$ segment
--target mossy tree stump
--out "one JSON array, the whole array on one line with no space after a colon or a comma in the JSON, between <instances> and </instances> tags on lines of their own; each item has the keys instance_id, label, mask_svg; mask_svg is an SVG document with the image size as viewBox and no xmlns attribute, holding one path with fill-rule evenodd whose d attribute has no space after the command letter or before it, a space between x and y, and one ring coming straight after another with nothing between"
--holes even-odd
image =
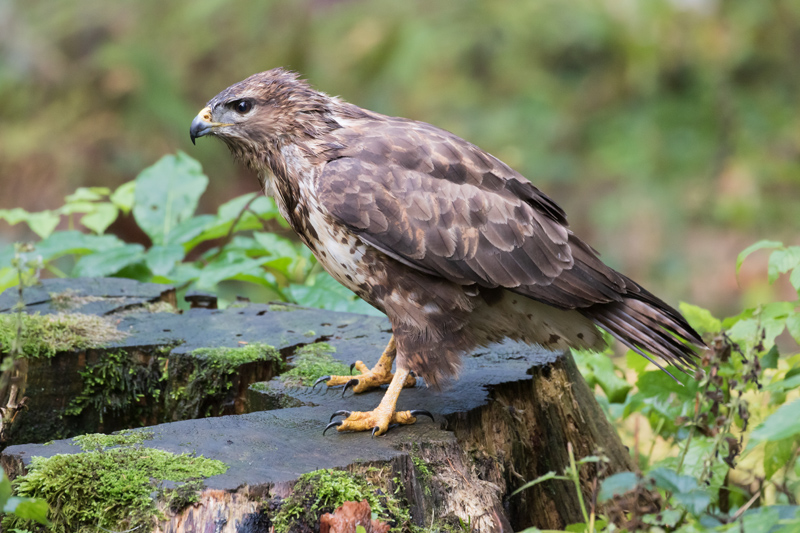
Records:
<instances>
[{"instance_id":1,"label":"mossy tree stump","mask_svg":"<svg viewBox=\"0 0 800 533\"><path fill-rule=\"evenodd\" d=\"M423 408L435 414L435 423L422 418L417 424L392 430L384 437L371 439L368 434L321 434L332 412L340 409L369 410L380 401L382 390L343 398L339 390L312 390L299 381L276 378L248 394L250 409L239 410L237 415L181 421L151 426L152 436L145 446L177 454L192 453L227 464L227 472L201 480L203 488L182 507L165 500L157 502L162 514L150 523L156 531L183 532L205 530L239 533L265 531L277 524L292 531L316 531L318 516L336 506L327 500L315 506L320 495L338 488L296 483L303 476L324 468L351 471L378 499L382 515L398 531L413 525L442 530L469 522L475 531L513 531L533 525L548 530L584 520L573 484L552 479L514 496L509 495L526 482L552 471L561 473L569 466L568 444L578 459L590 455L605 455L604 475L634 468L630 457L568 354L556 354L509 342L466 356L460 379L439 394L420 385L402 392L398 409ZM194 309L183 314L148 316L142 313L119 317L118 327L129 334L122 343L189 353L202 346L266 343L290 363L308 345L323 341L345 366L359 359L370 366L376 362L391 333L386 319L283 306L251 305L227 310ZM68 439L48 444L12 445L2 455L2 464L11 477L26 473L32 457L87 453ZM581 466L582 492L589 503L599 466L593 463ZM312 511L287 523L286 509L295 504Z\"/></svg>"}]
</instances>

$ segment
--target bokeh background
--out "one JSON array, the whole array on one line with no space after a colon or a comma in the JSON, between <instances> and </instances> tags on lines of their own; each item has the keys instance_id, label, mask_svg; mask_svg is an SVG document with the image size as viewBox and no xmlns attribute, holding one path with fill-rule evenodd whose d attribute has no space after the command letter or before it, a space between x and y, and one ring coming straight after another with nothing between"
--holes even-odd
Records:
<instances>
[{"instance_id":1,"label":"bokeh background","mask_svg":"<svg viewBox=\"0 0 800 533\"><path fill-rule=\"evenodd\" d=\"M194 148L188 137L189 122L206 101L227 86L255 72L282 65L300 72L317 88L378 112L426 121L449 130L481 146L519 170L566 209L574 230L601 251L605 260L674 303L684 299L723 315L780 293L795 295L789 283L767 286L765 255L748 260L738 278L734 272L737 253L763 237L797 245L800 206L800 3L795 0L579 0L347 1L145 0L110 2L94 0L0 0L0 210L21 207L31 211L57 208L77 186L120 186L165 154L182 150L201 161L211 182L200 209L212 213L220 203L258 188L255 178L231 160L222 144L203 140ZM146 238L128 218L116 222L110 230L129 242L146 242ZM30 237L25 226L0 224L0 244Z\"/></svg>"}]
</instances>

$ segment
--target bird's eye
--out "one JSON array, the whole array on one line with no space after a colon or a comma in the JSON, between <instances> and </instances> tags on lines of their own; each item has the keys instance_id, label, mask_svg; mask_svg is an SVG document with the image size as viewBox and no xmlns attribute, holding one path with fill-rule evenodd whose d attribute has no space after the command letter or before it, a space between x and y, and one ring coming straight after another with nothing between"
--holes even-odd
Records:
<instances>
[{"instance_id":1,"label":"bird's eye","mask_svg":"<svg viewBox=\"0 0 800 533\"><path fill-rule=\"evenodd\" d=\"M252 104L250 100L238 100L240 101L234 102L233 106L234 110L241 114L245 114L251 110Z\"/></svg>"}]
</instances>

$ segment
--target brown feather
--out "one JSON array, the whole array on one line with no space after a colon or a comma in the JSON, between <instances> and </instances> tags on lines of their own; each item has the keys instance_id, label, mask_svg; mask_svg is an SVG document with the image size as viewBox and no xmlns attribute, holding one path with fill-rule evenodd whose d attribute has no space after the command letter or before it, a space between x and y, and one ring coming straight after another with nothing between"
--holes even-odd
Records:
<instances>
[{"instance_id":1,"label":"brown feather","mask_svg":"<svg viewBox=\"0 0 800 533\"><path fill-rule=\"evenodd\" d=\"M677 311L604 263L593 249L570 232L565 213L555 202L503 162L453 134L424 123L376 114L318 92L289 71L277 69L252 76L222 92L208 103L213 113L224 114L228 104L246 96L255 103L253 114L213 133L223 139L236 157L258 172L274 192L280 210L331 275L389 316L397 342L399 363L417 371L434 386L456 371L460 355L478 345L509 338L561 348L566 346L595 347L600 338L592 323L606 329L631 348L646 356L648 351L681 368L694 363L694 352L684 341L703 346L702 340Z\"/></svg>"}]
</instances>

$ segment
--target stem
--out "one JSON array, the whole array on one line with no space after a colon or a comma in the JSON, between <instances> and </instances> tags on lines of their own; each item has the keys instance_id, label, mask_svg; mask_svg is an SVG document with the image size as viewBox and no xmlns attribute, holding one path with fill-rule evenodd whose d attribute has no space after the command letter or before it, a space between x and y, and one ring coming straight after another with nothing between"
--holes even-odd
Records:
<instances>
[{"instance_id":1,"label":"stem","mask_svg":"<svg viewBox=\"0 0 800 533\"><path fill-rule=\"evenodd\" d=\"M676 469L676 473L680 475L682 467L690 446L697 424L699 420L700 406L700 394L698 393L696 397L696 406L695 413L691 427L687 439L686 444L682 452Z\"/></svg>"},{"instance_id":2,"label":"stem","mask_svg":"<svg viewBox=\"0 0 800 533\"><path fill-rule=\"evenodd\" d=\"M579 502L584 519L584 521L590 528L587 533L593 533L594 520L592 520L590 524L589 516L587 512L580 484L579 472L576 465L572 446L570 441L567 445L570 463L569 468L570 477L575 485Z\"/></svg>"}]
</instances>

